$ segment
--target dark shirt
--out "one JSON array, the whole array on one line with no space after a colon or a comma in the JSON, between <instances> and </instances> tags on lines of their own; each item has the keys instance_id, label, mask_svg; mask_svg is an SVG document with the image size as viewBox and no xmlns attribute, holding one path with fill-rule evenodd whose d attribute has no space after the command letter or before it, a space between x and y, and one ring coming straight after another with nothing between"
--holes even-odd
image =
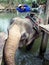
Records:
<instances>
[{"instance_id":1,"label":"dark shirt","mask_svg":"<svg viewBox=\"0 0 49 65\"><path fill-rule=\"evenodd\" d=\"M32 8L37 8L38 6L38 4L34 2L32 4Z\"/></svg>"}]
</instances>

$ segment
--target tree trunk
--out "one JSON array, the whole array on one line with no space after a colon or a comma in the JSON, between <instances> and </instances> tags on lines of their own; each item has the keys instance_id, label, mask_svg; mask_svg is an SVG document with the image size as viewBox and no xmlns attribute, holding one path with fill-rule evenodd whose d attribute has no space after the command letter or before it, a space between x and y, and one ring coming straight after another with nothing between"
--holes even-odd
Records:
<instances>
[{"instance_id":1,"label":"tree trunk","mask_svg":"<svg viewBox=\"0 0 49 65\"><path fill-rule=\"evenodd\" d=\"M49 12L49 0L47 0L46 7L46 17L47 15L46 20L46 24L48 24Z\"/></svg>"}]
</instances>

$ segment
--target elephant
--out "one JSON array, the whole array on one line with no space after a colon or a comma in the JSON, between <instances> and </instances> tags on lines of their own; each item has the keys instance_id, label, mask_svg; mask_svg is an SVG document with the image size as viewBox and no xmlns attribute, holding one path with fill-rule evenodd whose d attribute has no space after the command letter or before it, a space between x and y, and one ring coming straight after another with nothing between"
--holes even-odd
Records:
<instances>
[{"instance_id":1,"label":"elephant","mask_svg":"<svg viewBox=\"0 0 49 65\"><path fill-rule=\"evenodd\" d=\"M5 42L5 40L6 40L8 36L3 32L0 32L0 65L1 65L3 54L3 50Z\"/></svg>"},{"instance_id":2,"label":"elephant","mask_svg":"<svg viewBox=\"0 0 49 65\"><path fill-rule=\"evenodd\" d=\"M5 42L3 53L3 54L5 65L15 65L15 61L14 57L15 59L15 54L16 50L20 47L20 48L24 46L25 44L25 46L29 46L30 42L31 44L39 34L37 36L37 33L33 28L34 25L30 19L26 18L23 19L19 17L15 17L17 18L13 18L8 29L8 37L6 41ZM35 36L35 34L36 34L36 35Z\"/></svg>"}]
</instances>

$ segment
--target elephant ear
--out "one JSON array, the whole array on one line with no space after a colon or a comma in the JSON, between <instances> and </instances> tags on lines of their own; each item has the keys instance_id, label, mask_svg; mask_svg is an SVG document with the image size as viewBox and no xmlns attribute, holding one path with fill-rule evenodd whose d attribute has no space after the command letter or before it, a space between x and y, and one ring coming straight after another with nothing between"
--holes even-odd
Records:
<instances>
[{"instance_id":1,"label":"elephant ear","mask_svg":"<svg viewBox=\"0 0 49 65\"><path fill-rule=\"evenodd\" d=\"M0 32L0 35L1 39L5 41L8 37L9 36L5 33L4 32Z\"/></svg>"}]
</instances>

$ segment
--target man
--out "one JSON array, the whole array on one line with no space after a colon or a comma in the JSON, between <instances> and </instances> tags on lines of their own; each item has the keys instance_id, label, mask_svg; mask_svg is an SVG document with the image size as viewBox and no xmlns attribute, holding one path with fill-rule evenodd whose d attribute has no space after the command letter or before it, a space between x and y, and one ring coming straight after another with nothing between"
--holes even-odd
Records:
<instances>
[{"instance_id":1,"label":"man","mask_svg":"<svg viewBox=\"0 0 49 65\"><path fill-rule=\"evenodd\" d=\"M17 8L15 9L22 13L23 12L30 12L31 10L31 9L28 5L24 4L23 6L23 4L19 4Z\"/></svg>"},{"instance_id":2,"label":"man","mask_svg":"<svg viewBox=\"0 0 49 65\"><path fill-rule=\"evenodd\" d=\"M20 17L25 18L27 15L27 13L28 15L31 10L30 6L29 6L25 4L19 4L17 8L16 7L17 13L17 15Z\"/></svg>"},{"instance_id":3,"label":"man","mask_svg":"<svg viewBox=\"0 0 49 65\"><path fill-rule=\"evenodd\" d=\"M34 0L32 3L32 8L36 8L39 7L38 2L37 4Z\"/></svg>"}]
</instances>

